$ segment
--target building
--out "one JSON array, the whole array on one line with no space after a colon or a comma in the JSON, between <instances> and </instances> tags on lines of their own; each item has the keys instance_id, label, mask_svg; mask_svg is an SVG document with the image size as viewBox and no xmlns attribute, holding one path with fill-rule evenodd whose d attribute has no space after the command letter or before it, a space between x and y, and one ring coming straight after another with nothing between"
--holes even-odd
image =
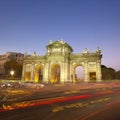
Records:
<instances>
[{"instance_id":1,"label":"building","mask_svg":"<svg viewBox=\"0 0 120 120\"><path fill-rule=\"evenodd\" d=\"M29 81L47 83L61 83L72 82L76 82L76 77L75 70L77 66L82 66L84 71L84 82L88 82L92 80L99 82L101 81L101 57L102 59L101 49L100 51L98 47L97 50L92 53L91 53L86 49L81 53L77 54L73 53L73 51L72 47L65 42L61 40L57 40L59 41L50 41L50 42L46 47L46 53L44 56L40 56L35 53L31 56L25 55L23 65L22 80L25 81Z\"/></svg>"},{"instance_id":2,"label":"building","mask_svg":"<svg viewBox=\"0 0 120 120\"><path fill-rule=\"evenodd\" d=\"M0 56L0 78L2 78L6 75L5 74L4 64L12 59L14 59L19 62L23 62L23 60L24 54L20 53L12 52L6 52L5 54L1 55Z\"/></svg>"}]
</instances>

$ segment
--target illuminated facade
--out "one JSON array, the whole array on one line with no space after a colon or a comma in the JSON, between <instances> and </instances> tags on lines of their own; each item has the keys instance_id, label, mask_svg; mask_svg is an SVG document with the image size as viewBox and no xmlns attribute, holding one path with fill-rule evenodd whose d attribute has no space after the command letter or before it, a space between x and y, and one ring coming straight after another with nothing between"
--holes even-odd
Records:
<instances>
[{"instance_id":1,"label":"illuminated facade","mask_svg":"<svg viewBox=\"0 0 120 120\"><path fill-rule=\"evenodd\" d=\"M101 52L98 47L98 49L92 53L90 53L86 48L82 53L76 54L74 54L73 51L72 47L63 41L61 40L57 40L59 41L50 41L50 42L46 47L46 55L42 56L40 56L35 53L33 55L29 56L26 54L25 54L23 66L22 80L25 81L30 81L44 83L61 83L72 82L76 82L76 75L75 70L77 66L81 66L83 67L84 77L83 81L86 82L88 82L92 80L99 82L101 81L101 59L102 57Z\"/></svg>"}]
</instances>

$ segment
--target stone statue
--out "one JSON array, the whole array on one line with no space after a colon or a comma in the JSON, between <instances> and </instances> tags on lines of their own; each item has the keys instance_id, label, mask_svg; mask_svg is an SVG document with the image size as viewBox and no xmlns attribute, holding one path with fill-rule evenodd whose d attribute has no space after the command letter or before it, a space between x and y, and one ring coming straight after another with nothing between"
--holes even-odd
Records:
<instances>
[{"instance_id":1,"label":"stone statue","mask_svg":"<svg viewBox=\"0 0 120 120\"><path fill-rule=\"evenodd\" d=\"M33 55L34 58L36 56L36 52L34 52Z\"/></svg>"},{"instance_id":2,"label":"stone statue","mask_svg":"<svg viewBox=\"0 0 120 120\"><path fill-rule=\"evenodd\" d=\"M101 52L101 51L98 46L97 49L95 52L100 54Z\"/></svg>"},{"instance_id":3,"label":"stone statue","mask_svg":"<svg viewBox=\"0 0 120 120\"><path fill-rule=\"evenodd\" d=\"M53 40L50 40L50 44L54 43L53 42Z\"/></svg>"},{"instance_id":4,"label":"stone statue","mask_svg":"<svg viewBox=\"0 0 120 120\"><path fill-rule=\"evenodd\" d=\"M27 57L27 52L25 52L24 57Z\"/></svg>"},{"instance_id":5,"label":"stone statue","mask_svg":"<svg viewBox=\"0 0 120 120\"><path fill-rule=\"evenodd\" d=\"M83 52L84 53L86 54L90 52L89 51L86 47Z\"/></svg>"}]
</instances>

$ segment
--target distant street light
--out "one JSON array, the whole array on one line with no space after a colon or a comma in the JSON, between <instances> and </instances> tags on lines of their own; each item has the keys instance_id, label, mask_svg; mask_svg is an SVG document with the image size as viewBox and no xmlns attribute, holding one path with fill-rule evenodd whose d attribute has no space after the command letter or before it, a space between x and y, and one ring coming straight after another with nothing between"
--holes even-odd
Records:
<instances>
[{"instance_id":1,"label":"distant street light","mask_svg":"<svg viewBox=\"0 0 120 120\"><path fill-rule=\"evenodd\" d=\"M14 72L15 73L12 69L10 72L11 77L12 76L14 76Z\"/></svg>"}]
</instances>

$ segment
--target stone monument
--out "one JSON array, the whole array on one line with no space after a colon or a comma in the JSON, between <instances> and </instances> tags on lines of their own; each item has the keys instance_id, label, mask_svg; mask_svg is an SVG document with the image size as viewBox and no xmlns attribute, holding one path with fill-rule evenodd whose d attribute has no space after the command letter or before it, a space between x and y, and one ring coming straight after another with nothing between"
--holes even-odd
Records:
<instances>
[{"instance_id":1,"label":"stone monument","mask_svg":"<svg viewBox=\"0 0 120 120\"><path fill-rule=\"evenodd\" d=\"M46 47L46 53L44 56L36 55L36 52L34 52L34 54L30 56L25 55L24 59L22 75L22 80L25 81L30 81L42 83L64 83L71 82L73 83L77 81L76 78L75 70L77 66L82 66L83 68L84 76L83 80L84 82L88 82L92 81L101 82L101 60L102 56L101 51L99 48L92 53L91 54L87 48L81 53L76 54L72 52L74 51L73 50L71 46L62 40L53 41L51 40L49 44Z\"/></svg>"}]
</instances>

